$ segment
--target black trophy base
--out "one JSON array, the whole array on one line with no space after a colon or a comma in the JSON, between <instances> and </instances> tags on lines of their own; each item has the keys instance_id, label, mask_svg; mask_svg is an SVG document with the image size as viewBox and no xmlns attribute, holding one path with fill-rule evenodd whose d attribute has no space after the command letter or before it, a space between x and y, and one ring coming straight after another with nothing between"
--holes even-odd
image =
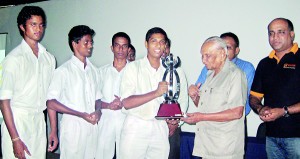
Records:
<instances>
[{"instance_id":1,"label":"black trophy base","mask_svg":"<svg viewBox=\"0 0 300 159\"><path fill-rule=\"evenodd\" d=\"M181 118L183 117L180 107L179 103L164 103L162 104L161 104L158 112L156 117L155 118L160 120L165 119L176 119L176 120Z\"/></svg>"}]
</instances>

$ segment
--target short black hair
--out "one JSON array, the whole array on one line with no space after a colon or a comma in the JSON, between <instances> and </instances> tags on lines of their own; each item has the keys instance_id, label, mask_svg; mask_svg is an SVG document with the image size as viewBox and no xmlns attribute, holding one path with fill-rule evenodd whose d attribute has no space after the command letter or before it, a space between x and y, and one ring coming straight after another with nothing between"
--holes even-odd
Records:
<instances>
[{"instance_id":1,"label":"short black hair","mask_svg":"<svg viewBox=\"0 0 300 159\"><path fill-rule=\"evenodd\" d=\"M115 34L114 34L112 38L112 47L114 45L114 41L117 37L121 37L127 39L128 40L128 44L131 44L131 40L129 36L124 32L119 32Z\"/></svg>"},{"instance_id":2,"label":"short black hair","mask_svg":"<svg viewBox=\"0 0 300 159\"><path fill-rule=\"evenodd\" d=\"M74 26L70 31L68 35L68 39L69 45L71 50L74 51L72 45L73 40L74 42L78 43L78 41L82 39L83 36L88 35L92 36L92 38L95 34L95 31L87 26L85 25L77 25L79 26Z\"/></svg>"},{"instance_id":3,"label":"short black hair","mask_svg":"<svg viewBox=\"0 0 300 159\"><path fill-rule=\"evenodd\" d=\"M227 32L222 34L221 33L220 38L222 38L222 39L226 37L230 37L235 41L236 47L239 47L239 39L238 38L234 33L230 32Z\"/></svg>"},{"instance_id":4,"label":"short black hair","mask_svg":"<svg viewBox=\"0 0 300 159\"><path fill-rule=\"evenodd\" d=\"M129 48L134 51L134 54L136 52L135 47L131 44L129 44Z\"/></svg>"},{"instance_id":5,"label":"short black hair","mask_svg":"<svg viewBox=\"0 0 300 159\"><path fill-rule=\"evenodd\" d=\"M27 21L27 20L32 19L30 18L34 15L35 16L41 16L41 17L43 20L43 24L46 25L46 17L45 13L43 9L37 6L24 6L20 12L19 13L17 18L17 22L19 30L20 33L22 37L24 37L24 33L23 32L20 28L20 24L21 25L25 26Z\"/></svg>"},{"instance_id":6,"label":"short black hair","mask_svg":"<svg viewBox=\"0 0 300 159\"><path fill-rule=\"evenodd\" d=\"M146 36L145 40L148 42L150 38L153 34L155 34L159 33L164 35L165 36L165 40L169 39L168 38L167 34L163 29L158 27L153 27L155 28L152 28L149 30L148 31L146 34Z\"/></svg>"}]
</instances>

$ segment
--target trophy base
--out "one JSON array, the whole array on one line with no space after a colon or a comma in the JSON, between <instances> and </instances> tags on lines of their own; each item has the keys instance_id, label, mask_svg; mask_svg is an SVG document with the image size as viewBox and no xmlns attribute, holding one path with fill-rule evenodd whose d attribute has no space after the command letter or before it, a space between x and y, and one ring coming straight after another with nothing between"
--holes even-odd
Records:
<instances>
[{"instance_id":1,"label":"trophy base","mask_svg":"<svg viewBox=\"0 0 300 159\"><path fill-rule=\"evenodd\" d=\"M183 117L180 107L181 106L177 103L170 103L172 104L166 103L162 103L164 104L161 104L158 112L156 117L154 118L159 119L175 119L177 120Z\"/></svg>"}]
</instances>

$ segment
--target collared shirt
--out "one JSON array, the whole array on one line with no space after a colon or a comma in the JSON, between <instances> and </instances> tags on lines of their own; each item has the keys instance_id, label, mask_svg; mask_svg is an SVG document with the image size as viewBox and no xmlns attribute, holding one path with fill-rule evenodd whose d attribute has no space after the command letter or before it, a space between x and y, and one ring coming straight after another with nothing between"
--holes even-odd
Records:
<instances>
[{"instance_id":1,"label":"collared shirt","mask_svg":"<svg viewBox=\"0 0 300 159\"><path fill-rule=\"evenodd\" d=\"M122 99L126 98L132 95L138 95L148 93L157 89L158 83L162 81L163 76L165 69L161 64L157 70L152 67L149 62L149 61L146 55L144 58L135 61L128 64L125 68L120 88L120 92ZM135 108L129 109L128 110L122 109L126 113L138 117L145 120L150 120L154 119L157 114L160 105L164 100L163 96L152 100ZM180 93L178 101L181 107L182 111L186 111L187 105L188 105L187 86L185 75L181 69L177 69L178 74L180 78ZM176 79L174 77L174 83L176 83Z\"/></svg>"},{"instance_id":2,"label":"collared shirt","mask_svg":"<svg viewBox=\"0 0 300 159\"><path fill-rule=\"evenodd\" d=\"M221 71L214 77L214 71L208 71L206 81L200 89L200 99L198 107L199 112L204 113L215 113L245 105L247 96L247 86L245 74L234 64L227 59ZM197 128L195 140L195 145L193 155L200 156L204 158L215 158L218 156L222 158L228 158L236 156L243 156L244 152L244 120L245 114L239 119L234 120L225 122L205 121L201 121L196 124Z\"/></svg>"},{"instance_id":3,"label":"collared shirt","mask_svg":"<svg viewBox=\"0 0 300 159\"><path fill-rule=\"evenodd\" d=\"M120 97L120 93L119 91L121 80L124 70L126 66L119 72L113 65L114 64L108 64L99 68L100 86L101 93L103 96L101 100L102 101L108 103L112 102L115 98L115 95L119 97Z\"/></svg>"},{"instance_id":4,"label":"collared shirt","mask_svg":"<svg viewBox=\"0 0 300 159\"><path fill-rule=\"evenodd\" d=\"M283 109L284 106L289 106L300 102L300 50L295 42L293 46L280 60L276 55L274 50L266 57L260 61L257 67L250 94L263 99L264 105L273 108L279 108ZM295 113L297 114L292 114L288 117L281 117L273 121L266 122L266 135L272 137L289 138L296 137L300 137L300 113Z\"/></svg>"},{"instance_id":5,"label":"collared shirt","mask_svg":"<svg viewBox=\"0 0 300 159\"><path fill-rule=\"evenodd\" d=\"M247 100L245 108L245 114L248 115L250 113L251 109L250 105L249 104L249 99L250 91L254 76L255 72L255 68L254 67L250 62L246 61L243 60L236 57L230 61L234 63L246 74L247 82ZM199 76L197 82L196 80L196 84L201 83L203 84L205 82L207 75L208 70L206 69L208 68L204 67L203 68L200 75Z\"/></svg>"},{"instance_id":6,"label":"collared shirt","mask_svg":"<svg viewBox=\"0 0 300 159\"><path fill-rule=\"evenodd\" d=\"M95 111L95 100L101 99L102 95L100 91L98 81L99 81L97 69L86 57L86 64L85 68L83 63L76 57L72 56L73 57L55 70L53 78L51 82L47 96L47 100L55 99L66 106L77 111L85 112L90 113Z\"/></svg>"},{"instance_id":7,"label":"collared shirt","mask_svg":"<svg viewBox=\"0 0 300 159\"><path fill-rule=\"evenodd\" d=\"M22 40L21 44L11 51L4 60L1 64L0 69L1 72L0 77L0 100L10 99L10 103L12 110L17 109L22 111L31 112L41 112L46 109L46 95L56 64L54 56L47 52L45 48L39 43L38 46L39 50L38 57L35 56L32 50L25 40Z\"/></svg>"}]
</instances>

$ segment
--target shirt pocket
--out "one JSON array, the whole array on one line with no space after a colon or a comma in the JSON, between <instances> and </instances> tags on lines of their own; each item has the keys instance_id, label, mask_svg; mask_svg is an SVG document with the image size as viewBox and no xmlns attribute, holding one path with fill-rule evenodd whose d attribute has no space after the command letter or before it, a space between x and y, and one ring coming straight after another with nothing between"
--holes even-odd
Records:
<instances>
[{"instance_id":1,"label":"shirt pocket","mask_svg":"<svg viewBox=\"0 0 300 159\"><path fill-rule=\"evenodd\" d=\"M207 96L208 94L207 107L208 105L207 113L213 113L222 111L228 109L227 107L228 95L227 89L223 88L209 88L208 91Z\"/></svg>"}]
</instances>

